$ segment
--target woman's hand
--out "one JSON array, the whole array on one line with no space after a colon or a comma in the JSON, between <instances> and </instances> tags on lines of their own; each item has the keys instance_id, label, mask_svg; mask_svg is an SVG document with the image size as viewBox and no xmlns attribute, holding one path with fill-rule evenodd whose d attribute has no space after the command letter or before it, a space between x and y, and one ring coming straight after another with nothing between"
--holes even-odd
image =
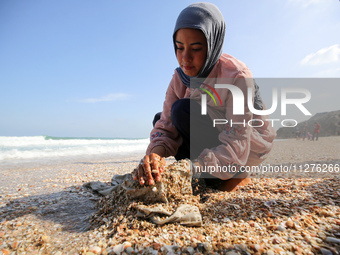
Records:
<instances>
[{"instance_id":1,"label":"woman's hand","mask_svg":"<svg viewBox=\"0 0 340 255\"><path fill-rule=\"evenodd\" d=\"M151 185L155 184L155 181L158 182L162 179L160 173L162 173L164 169L165 163L165 159L157 154L156 153L152 153L148 155L145 155L143 159L142 159L137 167L134 171L134 177L133 175L134 180L138 180L141 185L148 184L146 185Z\"/></svg>"}]
</instances>

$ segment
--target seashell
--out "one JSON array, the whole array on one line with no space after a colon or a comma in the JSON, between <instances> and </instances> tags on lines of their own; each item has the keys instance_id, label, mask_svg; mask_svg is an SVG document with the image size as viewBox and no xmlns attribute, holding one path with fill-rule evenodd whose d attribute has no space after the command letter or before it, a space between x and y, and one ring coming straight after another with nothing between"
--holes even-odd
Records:
<instances>
[{"instance_id":1,"label":"seashell","mask_svg":"<svg viewBox=\"0 0 340 255\"><path fill-rule=\"evenodd\" d=\"M324 255L333 255L333 253L329 250L324 248L320 248L320 252Z\"/></svg>"},{"instance_id":2,"label":"seashell","mask_svg":"<svg viewBox=\"0 0 340 255\"><path fill-rule=\"evenodd\" d=\"M331 237L328 237L324 240L327 242L340 244L340 239Z\"/></svg>"},{"instance_id":3,"label":"seashell","mask_svg":"<svg viewBox=\"0 0 340 255\"><path fill-rule=\"evenodd\" d=\"M277 225L277 230L282 232L286 230L286 228L284 226L280 225L278 227Z\"/></svg>"}]
</instances>

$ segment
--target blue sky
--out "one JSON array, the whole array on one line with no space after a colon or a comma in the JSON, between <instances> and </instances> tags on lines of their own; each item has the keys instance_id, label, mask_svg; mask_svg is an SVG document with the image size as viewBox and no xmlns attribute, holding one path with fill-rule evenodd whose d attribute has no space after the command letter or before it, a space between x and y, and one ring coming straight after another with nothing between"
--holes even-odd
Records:
<instances>
[{"instance_id":1,"label":"blue sky","mask_svg":"<svg viewBox=\"0 0 340 255\"><path fill-rule=\"evenodd\" d=\"M0 1L0 136L18 136L37 135L95 137L120 137L133 138L148 137L152 127L151 122L155 113L161 111L166 89L177 65L172 42L172 35L175 22L180 11L195 1L179 0L168 1L64 0L31 0ZM255 77L267 78L298 77L340 77L340 2L336 0L217 0L212 2L219 7L225 18L227 27L224 50L247 64ZM265 98L271 89L265 85L260 89Z\"/></svg>"}]
</instances>

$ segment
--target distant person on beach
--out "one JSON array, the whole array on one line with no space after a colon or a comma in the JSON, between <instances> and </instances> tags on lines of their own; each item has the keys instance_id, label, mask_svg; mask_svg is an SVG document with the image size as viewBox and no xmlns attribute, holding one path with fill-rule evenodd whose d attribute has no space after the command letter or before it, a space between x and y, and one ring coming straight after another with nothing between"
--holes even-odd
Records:
<instances>
[{"instance_id":1,"label":"distant person on beach","mask_svg":"<svg viewBox=\"0 0 340 255\"><path fill-rule=\"evenodd\" d=\"M312 141L313 140L314 142L314 138L317 142L318 140L321 127L321 125L317 122L315 122L314 125L314 129Z\"/></svg>"},{"instance_id":2,"label":"distant person on beach","mask_svg":"<svg viewBox=\"0 0 340 255\"><path fill-rule=\"evenodd\" d=\"M308 140L312 140L313 135L312 135L308 130L307 135Z\"/></svg>"},{"instance_id":3,"label":"distant person on beach","mask_svg":"<svg viewBox=\"0 0 340 255\"><path fill-rule=\"evenodd\" d=\"M303 140L304 141L307 136L308 129L307 124L308 123L304 123L301 130L301 136Z\"/></svg>"},{"instance_id":4,"label":"distant person on beach","mask_svg":"<svg viewBox=\"0 0 340 255\"><path fill-rule=\"evenodd\" d=\"M264 120L269 116L256 115L251 112L247 104L248 88L252 88L253 98L253 107L258 110L266 109L260 96L258 87L254 81L252 74L245 64L229 54L222 54L225 32L225 23L222 13L213 3L194 3L186 8L180 13L176 23L173 35L173 43L179 67L175 71L166 93L162 112L157 114L153 122L154 127L150 135L150 143L144 156L134 173L134 179L139 181L141 185L152 185L157 181L161 181L161 173L165 164L165 157L173 156L178 160L188 158L192 161L194 171L200 173L208 185L221 190L231 191L250 182L249 174L244 171L244 166L254 166L263 161L271 149L276 133L270 122ZM238 115L233 115L233 97L229 89L223 88L215 88L215 84L223 78L226 84L231 84L237 87L244 93L244 114ZM202 94L213 94L219 97L219 103L212 97L206 97L207 115L202 115ZM225 119L227 123L219 124L214 127L212 119ZM219 167L225 169L230 166L237 171L217 171ZM205 172L206 168L217 170ZM247 125L248 121L253 121L251 125Z\"/></svg>"},{"instance_id":5,"label":"distant person on beach","mask_svg":"<svg viewBox=\"0 0 340 255\"><path fill-rule=\"evenodd\" d=\"M296 141L297 140L301 139L300 138L300 131L299 127L296 127L295 132Z\"/></svg>"}]
</instances>

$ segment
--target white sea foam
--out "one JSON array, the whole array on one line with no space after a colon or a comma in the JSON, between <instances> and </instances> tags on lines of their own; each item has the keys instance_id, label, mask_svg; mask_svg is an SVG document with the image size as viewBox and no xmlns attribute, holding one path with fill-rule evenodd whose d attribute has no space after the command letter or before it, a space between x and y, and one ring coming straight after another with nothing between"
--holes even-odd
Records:
<instances>
[{"instance_id":1,"label":"white sea foam","mask_svg":"<svg viewBox=\"0 0 340 255\"><path fill-rule=\"evenodd\" d=\"M62 157L79 156L90 156L107 154L116 155L121 155L135 153L144 153L149 142L149 139L118 139L96 138L63 138L44 136L35 136L33 137L0 137L0 160L5 161L25 159L37 159Z\"/></svg>"}]
</instances>

